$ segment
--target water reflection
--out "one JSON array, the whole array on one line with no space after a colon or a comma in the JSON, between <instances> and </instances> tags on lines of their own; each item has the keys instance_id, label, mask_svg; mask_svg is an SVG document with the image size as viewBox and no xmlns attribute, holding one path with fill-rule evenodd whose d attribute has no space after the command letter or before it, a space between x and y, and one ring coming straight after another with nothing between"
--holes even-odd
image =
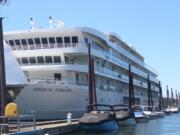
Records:
<instances>
[{"instance_id":1,"label":"water reflection","mask_svg":"<svg viewBox=\"0 0 180 135\"><path fill-rule=\"evenodd\" d=\"M180 135L180 113L178 114L174 114L170 116L166 116L165 118L163 118L152 120L148 121L150 122L144 123L140 123L135 125L127 126L122 126L117 130L107 132L97 131L83 131L76 133L70 134L73 135Z\"/></svg>"}]
</instances>

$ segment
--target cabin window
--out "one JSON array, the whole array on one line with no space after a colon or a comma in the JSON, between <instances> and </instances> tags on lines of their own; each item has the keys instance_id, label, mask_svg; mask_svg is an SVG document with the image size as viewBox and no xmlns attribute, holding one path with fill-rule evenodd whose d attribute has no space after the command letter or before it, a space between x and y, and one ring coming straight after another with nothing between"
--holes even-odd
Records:
<instances>
[{"instance_id":1,"label":"cabin window","mask_svg":"<svg viewBox=\"0 0 180 135\"><path fill-rule=\"evenodd\" d=\"M32 38L30 38L29 40L28 38L28 43L29 45L33 45L34 43Z\"/></svg>"},{"instance_id":2,"label":"cabin window","mask_svg":"<svg viewBox=\"0 0 180 135\"><path fill-rule=\"evenodd\" d=\"M14 46L14 41L13 40L9 40L9 42L10 46Z\"/></svg>"},{"instance_id":3,"label":"cabin window","mask_svg":"<svg viewBox=\"0 0 180 135\"><path fill-rule=\"evenodd\" d=\"M39 38L35 38L35 43L37 44L41 44L40 39Z\"/></svg>"},{"instance_id":4,"label":"cabin window","mask_svg":"<svg viewBox=\"0 0 180 135\"><path fill-rule=\"evenodd\" d=\"M110 87L110 80L107 80L107 86L109 90Z\"/></svg>"},{"instance_id":5,"label":"cabin window","mask_svg":"<svg viewBox=\"0 0 180 135\"><path fill-rule=\"evenodd\" d=\"M23 64L21 62L21 59L20 58L16 58L16 59L19 64Z\"/></svg>"},{"instance_id":6,"label":"cabin window","mask_svg":"<svg viewBox=\"0 0 180 135\"><path fill-rule=\"evenodd\" d=\"M31 64L35 64L36 62L36 58L34 57L29 57L29 61Z\"/></svg>"},{"instance_id":7,"label":"cabin window","mask_svg":"<svg viewBox=\"0 0 180 135\"><path fill-rule=\"evenodd\" d=\"M52 57L50 56L45 56L45 59L46 63L52 63Z\"/></svg>"},{"instance_id":8,"label":"cabin window","mask_svg":"<svg viewBox=\"0 0 180 135\"><path fill-rule=\"evenodd\" d=\"M68 64L69 64L69 60L70 61L68 56L65 56L65 63Z\"/></svg>"},{"instance_id":9,"label":"cabin window","mask_svg":"<svg viewBox=\"0 0 180 135\"><path fill-rule=\"evenodd\" d=\"M78 43L78 37L77 36L73 36L72 39L72 43Z\"/></svg>"},{"instance_id":10,"label":"cabin window","mask_svg":"<svg viewBox=\"0 0 180 135\"><path fill-rule=\"evenodd\" d=\"M40 38L36 38L34 39L35 41L36 47L37 49L41 49L41 43Z\"/></svg>"},{"instance_id":11,"label":"cabin window","mask_svg":"<svg viewBox=\"0 0 180 135\"><path fill-rule=\"evenodd\" d=\"M85 39L85 43L88 44L89 42L87 37L83 38Z\"/></svg>"},{"instance_id":12,"label":"cabin window","mask_svg":"<svg viewBox=\"0 0 180 135\"><path fill-rule=\"evenodd\" d=\"M26 57L22 57L22 63L24 64L28 64L28 58Z\"/></svg>"},{"instance_id":13,"label":"cabin window","mask_svg":"<svg viewBox=\"0 0 180 135\"><path fill-rule=\"evenodd\" d=\"M54 79L57 80L61 81L61 74L59 73L55 73L54 75Z\"/></svg>"},{"instance_id":14,"label":"cabin window","mask_svg":"<svg viewBox=\"0 0 180 135\"><path fill-rule=\"evenodd\" d=\"M41 38L43 46L43 48L49 48L48 45L48 43L47 38Z\"/></svg>"},{"instance_id":15,"label":"cabin window","mask_svg":"<svg viewBox=\"0 0 180 135\"><path fill-rule=\"evenodd\" d=\"M37 62L40 63L44 63L44 59L43 56L37 56Z\"/></svg>"},{"instance_id":16,"label":"cabin window","mask_svg":"<svg viewBox=\"0 0 180 135\"><path fill-rule=\"evenodd\" d=\"M21 39L22 46L23 45L27 45L27 43L26 39Z\"/></svg>"},{"instance_id":17,"label":"cabin window","mask_svg":"<svg viewBox=\"0 0 180 135\"><path fill-rule=\"evenodd\" d=\"M59 56L53 56L54 62L55 63L61 63L61 57Z\"/></svg>"},{"instance_id":18,"label":"cabin window","mask_svg":"<svg viewBox=\"0 0 180 135\"><path fill-rule=\"evenodd\" d=\"M54 45L55 41L54 37L49 37L49 41L52 45L53 43Z\"/></svg>"},{"instance_id":19,"label":"cabin window","mask_svg":"<svg viewBox=\"0 0 180 135\"><path fill-rule=\"evenodd\" d=\"M48 42L47 43L47 38L41 38L42 42L42 44L47 44Z\"/></svg>"},{"instance_id":20,"label":"cabin window","mask_svg":"<svg viewBox=\"0 0 180 135\"><path fill-rule=\"evenodd\" d=\"M70 37L64 37L64 42L66 43L70 43Z\"/></svg>"},{"instance_id":21,"label":"cabin window","mask_svg":"<svg viewBox=\"0 0 180 135\"><path fill-rule=\"evenodd\" d=\"M57 44L58 43L62 43L62 37L56 37Z\"/></svg>"},{"instance_id":22,"label":"cabin window","mask_svg":"<svg viewBox=\"0 0 180 135\"><path fill-rule=\"evenodd\" d=\"M63 46L62 41L63 43L62 38L63 37L56 37L57 45L58 48L62 48Z\"/></svg>"},{"instance_id":23,"label":"cabin window","mask_svg":"<svg viewBox=\"0 0 180 135\"><path fill-rule=\"evenodd\" d=\"M79 84L79 74L77 72L75 75L76 79L76 83Z\"/></svg>"},{"instance_id":24,"label":"cabin window","mask_svg":"<svg viewBox=\"0 0 180 135\"><path fill-rule=\"evenodd\" d=\"M19 40L15 40L15 44L18 45L20 45L20 41Z\"/></svg>"}]
</instances>

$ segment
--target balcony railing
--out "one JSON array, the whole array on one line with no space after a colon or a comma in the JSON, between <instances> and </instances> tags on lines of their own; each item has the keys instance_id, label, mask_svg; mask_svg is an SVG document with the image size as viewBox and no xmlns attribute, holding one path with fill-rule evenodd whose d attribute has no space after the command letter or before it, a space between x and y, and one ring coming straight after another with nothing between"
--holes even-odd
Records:
<instances>
[{"instance_id":1,"label":"balcony railing","mask_svg":"<svg viewBox=\"0 0 180 135\"><path fill-rule=\"evenodd\" d=\"M31 50L44 49L59 48L66 48L79 47L81 43L56 43L54 44L39 44L25 45L15 45L10 47L14 50Z\"/></svg>"},{"instance_id":2,"label":"balcony railing","mask_svg":"<svg viewBox=\"0 0 180 135\"><path fill-rule=\"evenodd\" d=\"M31 76L33 77L29 77L28 80L30 84L54 84L63 86L72 85L80 85L85 86L89 85L87 83L87 81L83 80L76 81L76 80L69 77L65 77L67 78L63 77L62 81L61 79L51 78L53 77L49 78L51 77L45 77Z\"/></svg>"},{"instance_id":3,"label":"balcony railing","mask_svg":"<svg viewBox=\"0 0 180 135\"><path fill-rule=\"evenodd\" d=\"M129 64L117 58L110 53L109 52L105 52L105 51L101 49L102 50L98 49L97 50L94 48L91 49L94 50L98 51L98 53L103 54L104 57L109 59L110 60L114 62L122 67L124 67L127 71L128 69ZM140 70L132 66L132 72L136 73L136 74L141 76L145 78L146 79L147 79L147 75L149 75ZM150 77L150 80L155 82L158 83L158 80L152 77Z\"/></svg>"},{"instance_id":4,"label":"balcony railing","mask_svg":"<svg viewBox=\"0 0 180 135\"><path fill-rule=\"evenodd\" d=\"M52 44L41 44L25 45L22 46L22 45L11 46L13 50L30 50L43 49L60 48L70 48L77 47L75 48L80 47L87 47L87 43L86 45L82 45L82 43L56 43ZM97 52L101 54L106 58L107 58L112 61L128 70L128 63L125 62L112 55L111 53L104 50L103 49L92 46L92 50L94 50L99 51ZM132 71L137 74L145 78L147 78L147 74L140 70L132 66ZM124 51L124 55L128 55L128 53L126 51L119 47L118 49L120 49L123 53ZM150 77L150 81L151 80L157 83L158 81L158 80L152 77Z\"/></svg>"},{"instance_id":5,"label":"balcony railing","mask_svg":"<svg viewBox=\"0 0 180 135\"><path fill-rule=\"evenodd\" d=\"M146 68L155 74L158 75L158 72L154 69L148 65L137 58L127 51L117 45L118 44L112 43L113 45L111 46L115 46L116 49L121 51L118 51L130 59L134 61L138 64L141 65L141 66Z\"/></svg>"}]
</instances>

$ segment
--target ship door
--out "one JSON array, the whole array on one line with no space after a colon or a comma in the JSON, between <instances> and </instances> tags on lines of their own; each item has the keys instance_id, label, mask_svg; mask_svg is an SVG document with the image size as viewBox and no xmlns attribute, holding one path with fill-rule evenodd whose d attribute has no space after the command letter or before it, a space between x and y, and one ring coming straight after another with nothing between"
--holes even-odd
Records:
<instances>
[{"instance_id":1,"label":"ship door","mask_svg":"<svg viewBox=\"0 0 180 135\"><path fill-rule=\"evenodd\" d=\"M55 73L54 75L54 79L60 81L61 81L61 74L59 73Z\"/></svg>"}]
</instances>

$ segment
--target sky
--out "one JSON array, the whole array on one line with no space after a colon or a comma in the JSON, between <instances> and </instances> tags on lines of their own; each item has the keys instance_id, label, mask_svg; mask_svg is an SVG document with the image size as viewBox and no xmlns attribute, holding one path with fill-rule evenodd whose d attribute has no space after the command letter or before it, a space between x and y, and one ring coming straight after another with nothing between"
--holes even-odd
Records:
<instances>
[{"instance_id":1,"label":"sky","mask_svg":"<svg viewBox=\"0 0 180 135\"><path fill-rule=\"evenodd\" d=\"M35 19L35 26L38 28L48 28L48 17L51 16L55 19L63 19L65 23L65 27L77 27L81 26L90 27L94 28L103 32L114 32L120 36L125 42L132 45L141 55L145 57L145 62L152 67L157 70L159 74L159 78L162 83L164 94L166 90L165 87L167 85L175 91L176 90L180 91L180 44L180 0L10 0L7 5L1 6L0 12L1 16L6 17L3 21L3 27L4 31L20 30L29 29L30 27L29 18L32 17Z\"/></svg>"}]
</instances>

